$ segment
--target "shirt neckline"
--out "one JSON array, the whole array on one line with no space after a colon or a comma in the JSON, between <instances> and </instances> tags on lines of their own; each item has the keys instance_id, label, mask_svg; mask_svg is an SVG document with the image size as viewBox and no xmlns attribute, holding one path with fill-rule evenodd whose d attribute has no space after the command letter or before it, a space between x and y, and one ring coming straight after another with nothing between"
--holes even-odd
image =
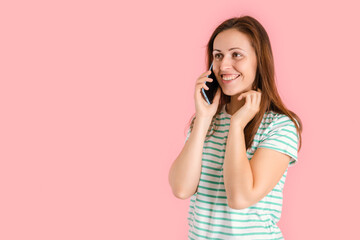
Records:
<instances>
[{"instance_id":1,"label":"shirt neckline","mask_svg":"<svg viewBox=\"0 0 360 240\"><path fill-rule=\"evenodd\" d=\"M226 104L224 104L222 108L222 113L223 111L224 115L230 118L231 118L232 114L231 116L226 110Z\"/></svg>"}]
</instances>

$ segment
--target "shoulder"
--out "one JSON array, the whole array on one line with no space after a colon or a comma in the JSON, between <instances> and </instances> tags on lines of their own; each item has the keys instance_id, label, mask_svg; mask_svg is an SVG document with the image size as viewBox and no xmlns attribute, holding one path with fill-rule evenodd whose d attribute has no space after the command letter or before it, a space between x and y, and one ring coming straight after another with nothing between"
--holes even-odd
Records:
<instances>
[{"instance_id":1,"label":"shoulder","mask_svg":"<svg viewBox=\"0 0 360 240\"><path fill-rule=\"evenodd\" d=\"M267 123L271 123L273 125L271 126L286 125L293 125L295 128L295 125L291 118L285 114L279 113L272 111L266 111L263 118ZM296 122L298 124L297 120L295 119L294 119Z\"/></svg>"},{"instance_id":2,"label":"shoulder","mask_svg":"<svg viewBox=\"0 0 360 240\"><path fill-rule=\"evenodd\" d=\"M294 122L290 117L285 114L279 113L273 111L269 111L264 114L263 123L267 123L265 125L265 133L269 134L270 133L274 133L279 131L283 131L291 133L296 136L297 136L297 132L296 127ZM296 119L295 119L294 119L297 125L298 123Z\"/></svg>"},{"instance_id":3,"label":"shoulder","mask_svg":"<svg viewBox=\"0 0 360 240\"><path fill-rule=\"evenodd\" d=\"M284 114L276 113L272 111L267 112L268 120L269 124L264 127L264 133L261 137L257 148L269 148L291 156L290 165L293 165L297 160L297 156L299 140L299 135L296 128L294 121L288 116ZM297 125L299 123L294 119Z\"/></svg>"}]
</instances>

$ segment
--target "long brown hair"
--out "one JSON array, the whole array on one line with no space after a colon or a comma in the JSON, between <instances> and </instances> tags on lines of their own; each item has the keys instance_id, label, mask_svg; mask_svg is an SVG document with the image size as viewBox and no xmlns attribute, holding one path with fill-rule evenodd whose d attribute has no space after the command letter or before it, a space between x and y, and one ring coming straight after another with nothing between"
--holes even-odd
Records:
<instances>
[{"instance_id":1,"label":"long brown hair","mask_svg":"<svg viewBox=\"0 0 360 240\"><path fill-rule=\"evenodd\" d=\"M207 56L206 63L209 69L211 63L213 60L213 45L215 37L221 32L228 29L236 29L249 37L251 44L255 51L257 58L257 67L255 79L252 87L255 91L258 87L261 91L261 99L260 110L246 126L244 130L246 149L250 147L254 137L261 123L264 113L268 111L274 111L274 112L287 115L294 123L299 135L299 146L298 151L300 151L301 145L302 122L296 114L286 108L279 95L275 82L275 75L273 55L269 38L267 33L263 26L254 18L250 16L244 16L231 18L225 21L218 26L213 33L207 45ZM219 105L216 113L213 118L208 131L208 135L212 130L217 131L218 127L215 123L215 118L220 112L224 105L230 102L231 97L224 94L221 90L221 95ZM196 116L195 112L186 127L192 130ZM213 134L207 136L206 141L211 135ZM295 122L295 118L298 123Z\"/></svg>"}]
</instances>

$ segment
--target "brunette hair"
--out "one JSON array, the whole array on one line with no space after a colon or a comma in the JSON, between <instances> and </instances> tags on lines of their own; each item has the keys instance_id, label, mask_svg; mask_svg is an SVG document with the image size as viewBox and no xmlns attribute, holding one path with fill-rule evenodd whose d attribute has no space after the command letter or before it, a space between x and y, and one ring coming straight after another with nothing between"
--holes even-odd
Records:
<instances>
[{"instance_id":1,"label":"brunette hair","mask_svg":"<svg viewBox=\"0 0 360 240\"><path fill-rule=\"evenodd\" d=\"M298 151L301 149L301 143L302 123L299 117L293 112L286 108L279 95L275 82L275 75L273 55L269 38L267 33L263 26L254 18L250 16L243 16L239 17L236 17L226 20L217 27L211 36L207 46L207 56L206 63L209 69L210 65L213 60L213 45L215 37L222 31L230 29L235 29L245 34L249 37L251 44L255 51L257 59L257 67L256 74L252 89L261 89L261 97L260 110L246 126L244 130L246 149L250 148L253 139L261 123L264 113L268 111L274 111L274 112L287 115L294 123L299 135L299 143ZM215 123L215 118L219 113L224 105L230 102L230 96L224 94L221 89L221 94L218 108L216 113L213 118L209 128L206 140L210 137L209 133L213 130L217 130L218 126ZM195 112L187 125L187 129L192 130L196 116Z\"/></svg>"}]
</instances>

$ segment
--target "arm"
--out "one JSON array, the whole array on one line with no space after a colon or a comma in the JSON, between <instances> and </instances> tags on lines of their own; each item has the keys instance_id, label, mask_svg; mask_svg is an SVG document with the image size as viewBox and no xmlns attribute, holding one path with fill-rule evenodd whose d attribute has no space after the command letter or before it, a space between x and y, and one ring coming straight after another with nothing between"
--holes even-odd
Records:
<instances>
[{"instance_id":1,"label":"arm","mask_svg":"<svg viewBox=\"0 0 360 240\"><path fill-rule=\"evenodd\" d=\"M271 149L264 148L260 148L256 150L254 155L250 161L248 159L246 153L244 130L241 125L231 121L228 137L223 167L224 183L229 207L236 209L241 209L246 208L258 202L270 192L276 185L286 170L290 160L290 156Z\"/></svg>"},{"instance_id":2,"label":"arm","mask_svg":"<svg viewBox=\"0 0 360 240\"><path fill-rule=\"evenodd\" d=\"M210 118L195 118L194 125L192 131L182 150L177 158L173 163L170 169L169 174L169 183L172 189L173 194L177 197L181 199L185 199L189 197L194 194L197 190L198 185L201 173L201 168L203 147L205 138L212 119Z\"/></svg>"}]
</instances>

